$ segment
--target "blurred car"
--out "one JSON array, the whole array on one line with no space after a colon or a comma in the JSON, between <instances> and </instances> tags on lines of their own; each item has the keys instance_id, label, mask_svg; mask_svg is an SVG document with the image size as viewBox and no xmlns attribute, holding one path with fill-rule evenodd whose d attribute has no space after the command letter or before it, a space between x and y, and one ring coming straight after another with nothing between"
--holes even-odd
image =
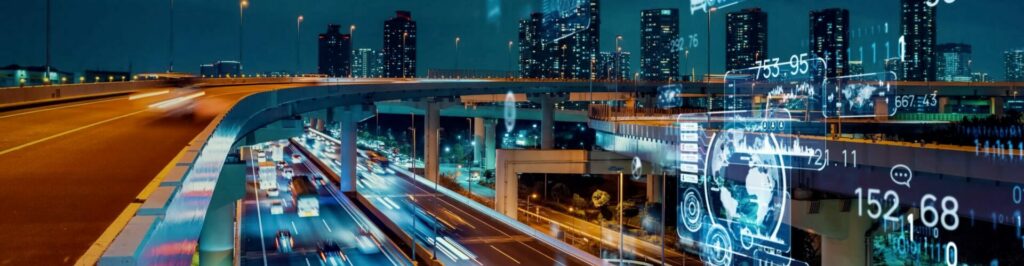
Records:
<instances>
[{"instance_id":1,"label":"blurred car","mask_svg":"<svg viewBox=\"0 0 1024 266\"><path fill-rule=\"evenodd\" d=\"M284 207L282 201L278 200L275 200L271 202L271 209L270 207L271 214L275 215L284 213Z\"/></svg>"},{"instance_id":2,"label":"blurred car","mask_svg":"<svg viewBox=\"0 0 1024 266\"><path fill-rule=\"evenodd\" d=\"M276 245L278 251L282 253L291 253L294 249L294 240L290 231L284 230L280 230L276 233L275 240Z\"/></svg>"},{"instance_id":3,"label":"blurred car","mask_svg":"<svg viewBox=\"0 0 1024 266\"><path fill-rule=\"evenodd\" d=\"M277 160L276 165L278 168L282 168L282 169L287 166L286 162L282 161L278 161Z\"/></svg>"},{"instance_id":4,"label":"blurred car","mask_svg":"<svg viewBox=\"0 0 1024 266\"><path fill-rule=\"evenodd\" d=\"M282 177L289 179L293 178L294 174L294 170L293 169L289 167L285 167L282 171Z\"/></svg>"},{"instance_id":5,"label":"blurred car","mask_svg":"<svg viewBox=\"0 0 1024 266\"><path fill-rule=\"evenodd\" d=\"M301 156L297 154L293 154L291 158L293 164L298 164L302 162Z\"/></svg>"},{"instance_id":6,"label":"blurred car","mask_svg":"<svg viewBox=\"0 0 1024 266\"><path fill-rule=\"evenodd\" d=\"M267 190L267 195L271 197L276 197L280 195L280 191L278 187L273 187Z\"/></svg>"},{"instance_id":7,"label":"blurred car","mask_svg":"<svg viewBox=\"0 0 1024 266\"><path fill-rule=\"evenodd\" d=\"M380 252L372 236L366 231L361 228L356 236L356 242L359 249L363 254L371 254Z\"/></svg>"},{"instance_id":8,"label":"blurred car","mask_svg":"<svg viewBox=\"0 0 1024 266\"><path fill-rule=\"evenodd\" d=\"M327 242L318 244L318 253L320 257L321 261L324 265L343 265L347 260L347 258L343 252L338 244L333 242Z\"/></svg>"}]
</instances>

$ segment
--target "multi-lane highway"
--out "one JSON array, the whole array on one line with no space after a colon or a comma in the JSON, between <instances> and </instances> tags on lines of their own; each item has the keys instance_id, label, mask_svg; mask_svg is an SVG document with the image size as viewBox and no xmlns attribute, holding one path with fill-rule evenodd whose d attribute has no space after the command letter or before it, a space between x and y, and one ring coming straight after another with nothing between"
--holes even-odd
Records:
<instances>
[{"instance_id":1,"label":"multi-lane highway","mask_svg":"<svg viewBox=\"0 0 1024 266\"><path fill-rule=\"evenodd\" d=\"M288 84L223 87L206 89L203 96L195 98L195 116L173 117L150 106L182 95L167 88L146 91L156 93L125 96L12 111L0 113L0 181L0 208L5 213L0 219L0 265L68 265L74 263L104 232L129 204L139 204L136 198L147 184L217 115L224 112L239 99L254 92L309 84ZM117 234L115 230L107 235Z\"/></svg>"},{"instance_id":2,"label":"multi-lane highway","mask_svg":"<svg viewBox=\"0 0 1024 266\"><path fill-rule=\"evenodd\" d=\"M267 189L259 189L261 173L254 155L247 159L247 192L243 202L239 260L241 265L409 265L397 250L369 220L358 211L356 207L330 187L318 184L319 180L324 180L323 174L309 163L307 159L288 146L283 149L282 166L274 166L274 181L279 189L278 193L268 193ZM293 179L306 179L311 184L317 184L316 192L318 214L301 218L295 195L300 193L289 187ZM320 256L327 245L335 244L342 251L335 264ZM296 163L290 159L296 154L300 159ZM291 175L284 174L286 169L291 169ZM264 148L277 144L263 144Z\"/></svg>"},{"instance_id":3,"label":"multi-lane highway","mask_svg":"<svg viewBox=\"0 0 1024 266\"><path fill-rule=\"evenodd\" d=\"M399 226L407 234L412 235L433 254L436 246L437 258L447 265L586 265L583 261L545 244L497 220L479 212L450 197L437 193L434 189L412 179L421 177L415 177L402 169L394 167L381 167L365 158L359 157L357 188L360 194L365 197L390 220ZM314 141L311 150L322 160L328 162L333 171L339 171L336 163L324 155L325 144ZM301 143L308 143L306 139Z\"/></svg>"}]
</instances>

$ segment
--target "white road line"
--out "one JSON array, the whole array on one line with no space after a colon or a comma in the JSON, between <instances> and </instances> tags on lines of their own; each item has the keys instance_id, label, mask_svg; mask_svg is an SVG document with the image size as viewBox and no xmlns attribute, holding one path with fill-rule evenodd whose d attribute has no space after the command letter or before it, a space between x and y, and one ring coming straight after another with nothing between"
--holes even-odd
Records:
<instances>
[{"instance_id":1,"label":"white road line","mask_svg":"<svg viewBox=\"0 0 1024 266\"><path fill-rule=\"evenodd\" d=\"M259 190L260 189L256 188L254 193L256 200L256 204L258 221L260 237L260 246L261 244L263 262L264 266L268 265L267 255L266 249L264 232L262 220L260 204ZM251 169L253 174L253 180L258 183L257 176L258 178L258 173L256 170L255 165L249 168ZM255 162L253 153L250 152L249 156L250 162Z\"/></svg>"},{"instance_id":2,"label":"white road line","mask_svg":"<svg viewBox=\"0 0 1024 266\"><path fill-rule=\"evenodd\" d=\"M325 227L329 232L333 232L333 231L329 225L327 223L325 219L321 219Z\"/></svg>"},{"instance_id":3,"label":"white road line","mask_svg":"<svg viewBox=\"0 0 1024 266\"><path fill-rule=\"evenodd\" d=\"M305 259L307 266L312 266L310 261L308 257L305 258Z\"/></svg>"},{"instance_id":4,"label":"white road line","mask_svg":"<svg viewBox=\"0 0 1024 266\"><path fill-rule=\"evenodd\" d=\"M521 264L520 261L517 260L508 254L495 247L494 245L489 245L490 247L496 251L497 251L505 256L516 263L517 264Z\"/></svg>"},{"instance_id":5,"label":"white road line","mask_svg":"<svg viewBox=\"0 0 1024 266\"><path fill-rule=\"evenodd\" d=\"M109 122L130 116L141 113L147 111L146 109L142 110L115 117L94 123L70 130L37 140L24 144L2 151L0 151L0 155L2 155L15 151L49 140L60 137L79 131L100 125Z\"/></svg>"},{"instance_id":6,"label":"white road line","mask_svg":"<svg viewBox=\"0 0 1024 266\"><path fill-rule=\"evenodd\" d=\"M298 235L299 233L299 232L294 222L295 221L291 221L291 227L292 225L294 235Z\"/></svg>"},{"instance_id":7,"label":"white road line","mask_svg":"<svg viewBox=\"0 0 1024 266\"><path fill-rule=\"evenodd\" d=\"M48 108L29 111L2 116L0 116L0 119L30 114L35 113L48 111L68 108L93 104L106 102L120 100L124 100L128 98L122 97L117 98L98 101L94 101L76 104L70 105L60 106Z\"/></svg>"}]
</instances>

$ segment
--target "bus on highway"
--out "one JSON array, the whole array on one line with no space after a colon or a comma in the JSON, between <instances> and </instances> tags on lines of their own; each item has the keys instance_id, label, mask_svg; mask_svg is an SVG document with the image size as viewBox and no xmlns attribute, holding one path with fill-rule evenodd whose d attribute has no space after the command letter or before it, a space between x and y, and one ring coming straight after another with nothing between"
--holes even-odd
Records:
<instances>
[{"instance_id":1,"label":"bus on highway","mask_svg":"<svg viewBox=\"0 0 1024 266\"><path fill-rule=\"evenodd\" d=\"M319 216L319 202L317 189L307 176L296 176L292 179L291 188L291 192L294 198L295 203L297 210L298 217L310 217Z\"/></svg>"}]
</instances>

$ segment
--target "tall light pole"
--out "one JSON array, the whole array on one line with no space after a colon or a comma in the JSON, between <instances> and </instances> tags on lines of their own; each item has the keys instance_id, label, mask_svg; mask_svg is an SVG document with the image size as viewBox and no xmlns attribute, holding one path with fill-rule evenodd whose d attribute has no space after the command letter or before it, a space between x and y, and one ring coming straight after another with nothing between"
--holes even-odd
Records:
<instances>
[{"instance_id":1,"label":"tall light pole","mask_svg":"<svg viewBox=\"0 0 1024 266\"><path fill-rule=\"evenodd\" d=\"M296 22L296 60L295 73L297 76L300 72L301 61L301 49L300 42L301 28L301 24L304 20L304 15L298 15Z\"/></svg>"},{"instance_id":2,"label":"tall light pole","mask_svg":"<svg viewBox=\"0 0 1024 266\"><path fill-rule=\"evenodd\" d=\"M51 61L50 55L51 45L51 0L46 0L46 32L45 63L46 72L45 75L46 79L48 79L50 75Z\"/></svg>"},{"instance_id":3,"label":"tall light pole","mask_svg":"<svg viewBox=\"0 0 1024 266\"><path fill-rule=\"evenodd\" d=\"M456 36L455 41L455 64L456 78L459 79L461 78L461 73L459 73L459 46L461 39L460 37Z\"/></svg>"},{"instance_id":4,"label":"tall light pole","mask_svg":"<svg viewBox=\"0 0 1024 266\"><path fill-rule=\"evenodd\" d=\"M624 210L623 205L624 181L624 177L623 172L619 169L619 197L618 201L619 217L619 234L620 232L619 241L619 255L620 264L621 266L624 258L624 223L623 216Z\"/></svg>"},{"instance_id":5,"label":"tall light pole","mask_svg":"<svg viewBox=\"0 0 1024 266\"><path fill-rule=\"evenodd\" d=\"M248 0L241 0L239 4L239 55L238 59L239 63L239 67L240 73L242 68L243 54L243 40L244 10L248 7L249 3Z\"/></svg>"},{"instance_id":6,"label":"tall light pole","mask_svg":"<svg viewBox=\"0 0 1024 266\"><path fill-rule=\"evenodd\" d=\"M621 53L622 49L620 43L623 39L623 35L617 35L616 38L616 51L614 57L614 61L612 65L615 66L614 70L616 75L614 79L618 80L618 76L620 75L621 70L619 65ZM611 77L613 76L609 75L609 79L613 78Z\"/></svg>"},{"instance_id":7,"label":"tall light pole","mask_svg":"<svg viewBox=\"0 0 1024 266\"><path fill-rule=\"evenodd\" d=\"M512 41L509 41L509 78L510 80L515 78L515 66L512 65L515 63L512 63Z\"/></svg>"},{"instance_id":8,"label":"tall light pole","mask_svg":"<svg viewBox=\"0 0 1024 266\"><path fill-rule=\"evenodd\" d=\"M352 47L352 50L356 50L354 48L354 32L356 29L356 25L352 24L351 26L350 24L350 47ZM353 76L353 71L351 67L351 63L350 62L348 77L351 79ZM378 126L378 135L379 133L379 124Z\"/></svg>"},{"instance_id":9,"label":"tall light pole","mask_svg":"<svg viewBox=\"0 0 1024 266\"><path fill-rule=\"evenodd\" d=\"M706 76L705 79L709 86L709 79L711 71L711 53L712 49L711 42L711 20L713 12L717 11L717 7L711 7L707 12L707 56L706 54L707 62L706 60L707 66ZM710 105L709 108L710 110Z\"/></svg>"},{"instance_id":10,"label":"tall light pole","mask_svg":"<svg viewBox=\"0 0 1024 266\"><path fill-rule=\"evenodd\" d=\"M169 60L168 73L174 72L174 11L174 0L169 0L169 56Z\"/></svg>"},{"instance_id":11,"label":"tall light pole","mask_svg":"<svg viewBox=\"0 0 1024 266\"><path fill-rule=\"evenodd\" d=\"M718 9L715 7L711 7L707 13L707 53L706 58L707 68L705 80L705 88L708 89L710 88L711 58L711 53L712 49L711 42L711 19L712 13ZM709 96L707 99L707 111L709 112L713 109L712 102L712 98Z\"/></svg>"}]
</instances>

